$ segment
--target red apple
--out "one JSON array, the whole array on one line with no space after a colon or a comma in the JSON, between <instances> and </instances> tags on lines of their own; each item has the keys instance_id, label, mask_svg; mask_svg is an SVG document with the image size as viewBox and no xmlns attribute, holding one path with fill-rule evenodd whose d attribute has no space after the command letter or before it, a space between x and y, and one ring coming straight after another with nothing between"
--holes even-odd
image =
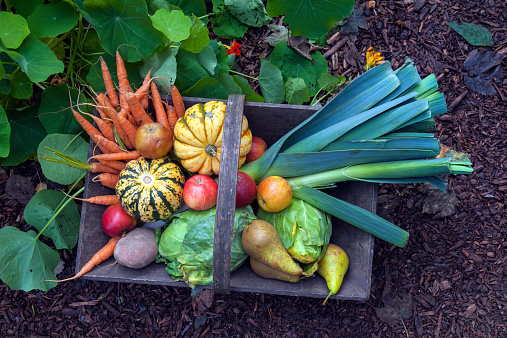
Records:
<instances>
[{"instance_id":1,"label":"red apple","mask_svg":"<svg viewBox=\"0 0 507 338\"><path fill-rule=\"evenodd\" d=\"M145 123L138 128L135 134L135 143L134 145L137 151L143 156L152 159L163 157L170 151L173 145L173 134L170 128L167 128L159 123L154 122L152 123Z\"/></svg>"},{"instance_id":2,"label":"red apple","mask_svg":"<svg viewBox=\"0 0 507 338\"><path fill-rule=\"evenodd\" d=\"M264 140L259 137L253 135L252 139L252 143L250 152L246 155L246 163L252 162L256 160L262 156L266 151L267 149L267 145Z\"/></svg>"},{"instance_id":3,"label":"red apple","mask_svg":"<svg viewBox=\"0 0 507 338\"><path fill-rule=\"evenodd\" d=\"M105 211L102 216L102 227L104 231L107 235L112 237L121 235L125 232L127 232L135 228L137 223L137 220L126 212L121 204L115 204L108 207Z\"/></svg>"},{"instance_id":4,"label":"red apple","mask_svg":"<svg viewBox=\"0 0 507 338\"><path fill-rule=\"evenodd\" d=\"M207 210L215 206L217 201L218 185L214 179L207 175L197 174L188 179L185 183L183 191L183 198L185 203L190 209L197 210Z\"/></svg>"},{"instance_id":5,"label":"red apple","mask_svg":"<svg viewBox=\"0 0 507 338\"><path fill-rule=\"evenodd\" d=\"M257 187L255 182L251 176L241 171L238 171L237 185L236 192L236 208L246 207L252 203L256 199L257 191Z\"/></svg>"}]
</instances>

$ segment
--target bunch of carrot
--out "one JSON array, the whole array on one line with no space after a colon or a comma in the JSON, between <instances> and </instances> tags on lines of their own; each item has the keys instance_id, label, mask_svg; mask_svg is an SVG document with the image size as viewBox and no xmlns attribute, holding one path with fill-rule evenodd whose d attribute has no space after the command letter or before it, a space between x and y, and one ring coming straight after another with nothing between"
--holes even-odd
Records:
<instances>
[{"instance_id":1,"label":"bunch of carrot","mask_svg":"<svg viewBox=\"0 0 507 338\"><path fill-rule=\"evenodd\" d=\"M173 131L177 120L184 115L185 107L182 97L177 87L172 84L170 89L173 102L172 106L163 100L150 70L144 79L142 85L134 92L128 78L124 62L118 50L116 56L116 69L118 81L118 87L114 84L111 74L104 59L100 56L101 69L106 91L95 96L95 107L99 116L88 114L96 124L97 128L91 123L79 112L72 108L72 112L76 119L100 150L102 154L93 156L89 159L99 162L91 163L89 168L82 168L100 174L94 177L93 181L99 182L107 187L114 188L119 178L119 172L125 167L126 161L138 159L140 155L135 149L135 134L140 125L151 122L158 122ZM149 113L151 100L154 114Z\"/></svg>"}]
</instances>

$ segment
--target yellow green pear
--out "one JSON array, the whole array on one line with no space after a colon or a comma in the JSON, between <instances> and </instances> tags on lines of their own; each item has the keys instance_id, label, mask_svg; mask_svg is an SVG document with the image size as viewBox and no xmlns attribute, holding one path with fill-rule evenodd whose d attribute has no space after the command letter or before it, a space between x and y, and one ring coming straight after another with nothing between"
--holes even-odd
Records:
<instances>
[{"instance_id":1,"label":"yellow green pear","mask_svg":"<svg viewBox=\"0 0 507 338\"><path fill-rule=\"evenodd\" d=\"M251 257L250 258L250 264L253 271L258 275L265 278L270 279L276 279L289 282L298 282L301 278L300 276L292 275L283 272L275 269Z\"/></svg>"},{"instance_id":2,"label":"yellow green pear","mask_svg":"<svg viewBox=\"0 0 507 338\"><path fill-rule=\"evenodd\" d=\"M243 230L242 237L242 244L245 251L249 256L262 263L274 269L290 275L297 276L302 274L302 268L293 260L284 247L278 233L272 224L262 220L254 220Z\"/></svg>"},{"instance_id":3,"label":"yellow green pear","mask_svg":"<svg viewBox=\"0 0 507 338\"><path fill-rule=\"evenodd\" d=\"M326 251L321 259L318 263L317 273L324 277L330 292L324 301L324 305L328 298L338 292L341 286L349 265L349 259L344 250L340 247L331 243L327 247Z\"/></svg>"}]
</instances>

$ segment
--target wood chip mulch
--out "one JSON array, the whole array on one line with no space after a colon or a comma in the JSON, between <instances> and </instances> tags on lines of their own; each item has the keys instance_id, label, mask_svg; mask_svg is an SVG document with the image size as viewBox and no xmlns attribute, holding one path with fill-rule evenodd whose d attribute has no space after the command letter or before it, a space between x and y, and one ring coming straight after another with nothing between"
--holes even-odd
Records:
<instances>
[{"instance_id":1,"label":"wood chip mulch","mask_svg":"<svg viewBox=\"0 0 507 338\"><path fill-rule=\"evenodd\" d=\"M94 282L83 279L62 284L47 292L11 291L4 283L0 284L0 336L74 337L79 336L106 337L361 337L507 337L507 232L505 211L507 184L506 116L507 78L499 79L496 95L479 95L464 84L464 63L469 53L475 49L505 53L507 46L507 3L502 0L467 1L427 0L357 1L357 6L365 15L365 28L359 28L357 36L344 42L340 36L324 49L323 53L340 44L327 58L331 73L354 77L364 71L365 52L371 45L397 68L408 56L416 64L422 77L434 72L438 80L440 91L445 94L449 112L437 118L436 136L447 146L468 153L476 171L470 176L448 177L448 194L440 193L423 184L379 185L378 214L410 232L409 244L403 249L375 240L371 295L366 302L330 301L324 307L319 299L248 293L234 293L224 296L204 291L193 297L189 288L169 288L164 286ZM25 231L30 228L23 219L24 204L7 192L8 180L14 175L21 175L34 187L44 179L37 163L27 163L18 167L0 169L0 226L16 226ZM243 49L239 64L243 72L252 76L258 76L260 57L268 57L271 47L262 41L269 33L265 27L248 32L240 42ZM473 47L447 25L450 21L475 23L486 27L492 34L495 46L491 47ZM76 251L64 251L60 252L65 263L64 276L73 275ZM501 65L506 76L506 58Z\"/></svg>"}]
</instances>

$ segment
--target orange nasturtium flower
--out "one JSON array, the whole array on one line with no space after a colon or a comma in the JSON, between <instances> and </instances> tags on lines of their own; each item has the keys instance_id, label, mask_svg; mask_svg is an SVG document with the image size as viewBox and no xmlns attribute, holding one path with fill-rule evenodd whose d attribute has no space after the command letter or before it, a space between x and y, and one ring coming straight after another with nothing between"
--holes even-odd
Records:
<instances>
[{"instance_id":1,"label":"orange nasturtium flower","mask_svg":"<svg viewBox=\"0 0 507 338\"><path fill-rule=\"evenodd\" d=\"M236 56L240 55L241 51L240 50L241 45L239 43L235 42L231 45L233 46L229 46L225 45L225 46L227 49L227 54L230 55L235 54Z\"/></svg>"},{"instance_id":2,"label":"orange nasturtium flower","mask_svg":"<svg viewBox=\"0 0 507 338\"><path fill-rule=\"evenodd\" d=\"M366 52L366 70L368 70L384 62L384 60L380 52L376 53L373 48L374 47L369 47L367 51Z\"/></svg>"}]
</instances>

